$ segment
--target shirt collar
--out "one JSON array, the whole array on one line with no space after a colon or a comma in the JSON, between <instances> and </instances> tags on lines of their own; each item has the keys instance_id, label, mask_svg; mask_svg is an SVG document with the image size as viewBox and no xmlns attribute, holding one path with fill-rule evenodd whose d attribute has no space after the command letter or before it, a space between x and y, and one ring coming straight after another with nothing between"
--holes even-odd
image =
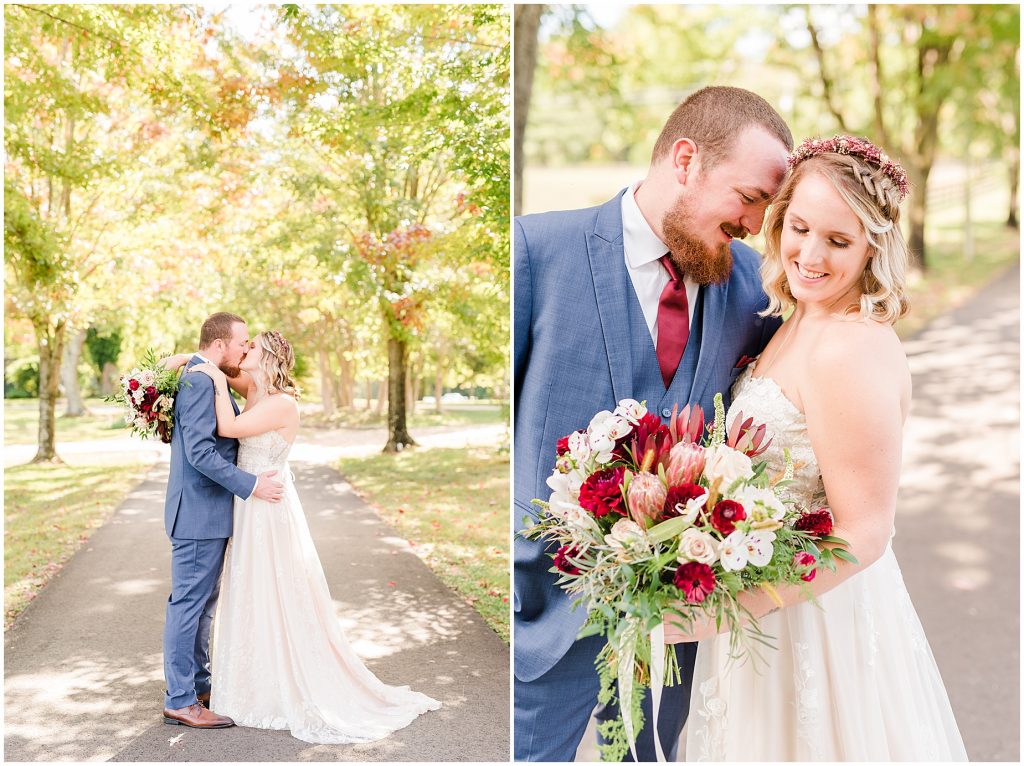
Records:
<instances>
[{"instance_id":1,"label":"shirt collar","mask_svg":"<svg viewBox=\"0 0 1024 766\"><path fill-rule=\"evenodd\" d=\"M637 268L658 259L670 250L655 234L639 209L634 196L642 181L637 181L629 187L623 196L621 206L623 226L623 245L627 263L632 268Z\"/></svg>"},{"instance_id":2,"label":"shirt collar","mask_svg":"<svg viewBox=\"0 0 1024 766\"><path fill-rule=\"evenodd\" d=\"M203 363L211 363L210 360L203 356L203 355L198 351L194 353L194 356L199 358Z\"/></svg>"}]
</instances>

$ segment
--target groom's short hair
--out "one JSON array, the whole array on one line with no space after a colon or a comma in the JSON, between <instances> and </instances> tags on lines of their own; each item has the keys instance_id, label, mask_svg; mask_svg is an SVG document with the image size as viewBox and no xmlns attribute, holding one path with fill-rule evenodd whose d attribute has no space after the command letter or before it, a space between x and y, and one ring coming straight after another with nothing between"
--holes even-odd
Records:
<instances>
[{"instance_id":1,"label":"groom's short hair","mask_svg":"<svg viewBox=\"0 0 1024 766\"><path fill-rule=\"evenodd\" d=\"M214 341L219 339L227 341L232 339L233 324L246 322L243 318L235 314L227 312L219 312L211 315L205 320L201 328L199 344L199 350L208 348Z\"/></svg>"},{"instance_id":2,"label":"groom's short hair","mask_svg":"<svg viewBox=\"0 0 1024 766\"><path fill-rule=\"evenodd\" d=\"M701 167L706 170L723 158L743 129L758 125L779 139L790 152L794 145L791 131L783 119L765 99L748 90L726 86L707 86L691 94L677 106L666 122L652 152L652 164L668 154L677 140L687 138L693 141L702 153Z\"/></svg>"}]
</instances>

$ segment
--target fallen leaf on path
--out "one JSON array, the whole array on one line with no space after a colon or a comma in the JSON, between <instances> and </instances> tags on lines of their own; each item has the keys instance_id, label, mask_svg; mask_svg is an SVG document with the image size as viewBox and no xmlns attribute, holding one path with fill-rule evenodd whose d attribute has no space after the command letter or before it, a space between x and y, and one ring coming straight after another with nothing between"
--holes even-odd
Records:
<instances>
[{"instance_id":1,"label":"fallen leaf on path","mask_svg":"<svg viewBox=\"0 0 1024 766\"><path fill-rule=\"evenodd\" d=\"M173 737L168 740L169 746L173 746L179 742L185 735L184 731L183 733L175 737Z\"/></svg>"}]
</instances>

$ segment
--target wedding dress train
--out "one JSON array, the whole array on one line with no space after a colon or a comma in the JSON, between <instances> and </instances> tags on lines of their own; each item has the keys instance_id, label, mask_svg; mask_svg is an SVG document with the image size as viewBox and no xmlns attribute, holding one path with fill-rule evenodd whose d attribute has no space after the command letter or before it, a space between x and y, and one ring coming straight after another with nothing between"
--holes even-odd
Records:
<instances>
[{"instance_id":1,"label":"wedding dress train","mask_svg":"<svg viewBox=\"0 0 1024 766\"><path fill-rule=\"evenodd\" d=\"M764 663L730 661L727 633L699 643L692 690L686 744L686 761L967 761L967 755L939 672L890 545L879 560L818 598L820 607L804 602L767 615L759 623L777 649L763 648ZM774 439L764 458L770 474L784 468L783 447L788 447L796 466L795 481L785 491L804 508L813 509L828 504L803 416L770 378L754 378L750 366L736 384L729 422L737 410L766 424Z\"/></svg>"},{"instance_id":2,"label":"wedding dress train","mask_svg":"<svg viewBox=\"0 0 1024 766\"><path fill-rule=\"evenodd\" d=\"M219 602L214 623L211 710L232 717L239 726L290 730L292 735L305 742L333 744L366 742L380 739L412 722L419 714L440 708L440 703L407 687L386 686L369 671L348 643L336 617L328 586L286 461L291 446L275 431L239 440L238 467L255 474L274 469L285 486L282 501L274 505L255 498L235 501L233 534L226 555Z\"/></svg>"}]
</instances>

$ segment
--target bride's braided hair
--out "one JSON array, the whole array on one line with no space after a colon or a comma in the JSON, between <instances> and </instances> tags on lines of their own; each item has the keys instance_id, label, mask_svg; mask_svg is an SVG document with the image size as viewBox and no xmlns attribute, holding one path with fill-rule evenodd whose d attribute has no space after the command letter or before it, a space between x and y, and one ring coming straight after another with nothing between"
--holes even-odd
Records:
<instances>
[{"instance_id":1,"label":"bride's braided hair","mask_svg":"<svg viewBox=\"0 0 1024 766\"><path fill-rule=\"evenodd\" d=\"M295 358L293 348L280 332L273 330L265 330L257 338L263 353L260 360L259 367L267 380L268 391L286 393L298 399L300 392L291 376L291 372L295 365Z\"/></svg>"},{"instance_id":2,"label":"bride's braided hair","mask_svg":"<svg viewBox=\"0 0 1024 766\"><path fill-rule=\"evenodd\" d=\"M906 174L899 164L889 159L880 149L864 139L847 136L837 136L827 140L811 139L804 141L789 158L791 172L776 195L765 223L766 256L761 266L762 280L770 302L763 315L780 315L795 302L786 277L781 252L781 239L785 215L798 182L809 172L816 172L828 179L861 222L869 245L870 258L861 279L860 318L870 317L891 324L910 310L906 294L906 277L909 261L909 252L899 224L900 204L910 189Z\"/></svg>"}]
</instances>

